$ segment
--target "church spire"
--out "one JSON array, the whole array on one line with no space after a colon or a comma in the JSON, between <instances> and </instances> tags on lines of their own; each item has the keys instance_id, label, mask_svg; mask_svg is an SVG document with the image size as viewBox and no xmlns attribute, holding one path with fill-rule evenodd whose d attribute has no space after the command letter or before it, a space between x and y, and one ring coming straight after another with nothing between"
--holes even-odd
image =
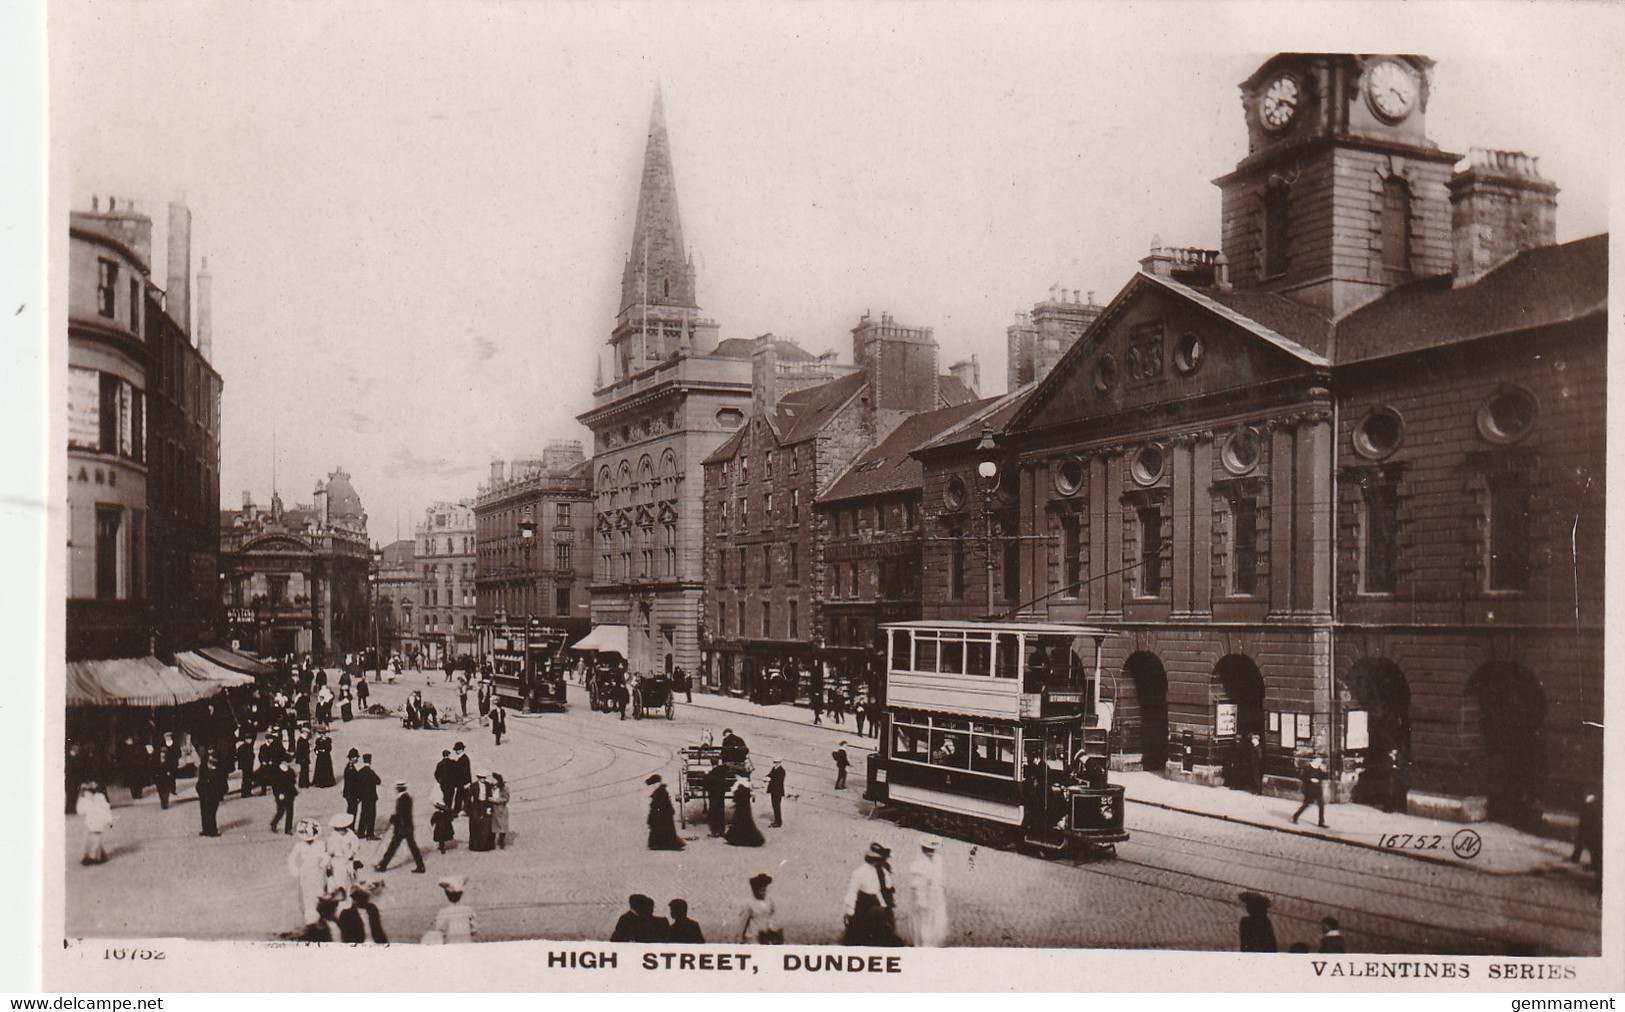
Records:
<instances>
[{"instance_id":1,"label":"church spire","mask_svg":"<svg viewBox=\"0 0 1625 1012\"><path fill-rule=\"evenodd\" d=\"M633 240L623 278L621 311L640 305L691 307L696 305L693 277L683 239L661 91L657 84L648 130Z\"/></svg>"}]
</instances>

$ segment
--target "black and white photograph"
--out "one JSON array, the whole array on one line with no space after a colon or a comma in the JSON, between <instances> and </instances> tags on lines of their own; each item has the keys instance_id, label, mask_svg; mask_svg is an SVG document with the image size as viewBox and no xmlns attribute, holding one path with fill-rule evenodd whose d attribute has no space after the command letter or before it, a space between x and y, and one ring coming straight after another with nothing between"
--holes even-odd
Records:
<instances>
[{"instance_id":1,"label":"black and white photograph","mask_svg":"<svg viewBox=\"0 0 1625 1012\"><path fill-rule=\"evenodd\" d=\"M968 3L72 2L47 3L46 303L17 313L40 328L42 623L44 980L125 991L476 990L1620 990L1619 890L1604 890L1605 794L1619 791L1619 700L1609 698L1608 487L1610 220L1624 15L1615 5Z\"/></svg>"}]
</instances>

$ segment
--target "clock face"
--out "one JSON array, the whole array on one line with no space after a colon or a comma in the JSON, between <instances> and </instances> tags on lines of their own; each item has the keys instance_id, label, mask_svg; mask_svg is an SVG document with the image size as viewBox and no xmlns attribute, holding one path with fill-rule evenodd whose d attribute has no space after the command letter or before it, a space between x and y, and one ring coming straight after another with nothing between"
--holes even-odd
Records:
<instances>
[{"instance_id":1,"label":"clock face","mask_svg":"<svg viewBox=\"0 0 1625 1012\"><path fill-rule=\"evenodd\" d=\"M1367 98L1375 112L1380 116L1391 121L1397 121L1407 116L1416 105L1420 90L1418 80L1414 72L1400 63L1388 59L1375 65L1368 73L1366 87Z\"/></svg>"},{"instance_id":2,"label":"clock face","mask_svg":"<svg viewBox=\"0 0 1625 1012\"><path fill-rule=\"evenodd\" d=\"M1297 79L1289 75L1281 75L1272 80L1264 90L1260 105L1261 120L1266 129L1279 130L1291 120L1301 103L1301 88Z\"/></svg>"}]
</instances>

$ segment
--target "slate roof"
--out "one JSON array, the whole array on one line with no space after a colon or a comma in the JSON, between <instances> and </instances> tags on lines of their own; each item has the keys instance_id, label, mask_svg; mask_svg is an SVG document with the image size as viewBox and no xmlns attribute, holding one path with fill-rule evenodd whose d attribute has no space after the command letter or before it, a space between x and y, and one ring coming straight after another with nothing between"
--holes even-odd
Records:
<instances>
[{"instance_id":1,"label":"slate roof","mask_svg":"<svg viewBox=\"0 0 1625 1012\"><path fill-rule=\"evenodd\" d=\"M1455 344L1503 333L1569 322L1605 313L1608 291L1608 235L1603 234L1571 242L1523 251L1470 284L1452 288L1452 277L1431 278L1398 287L1342 318L1336 326L1335 360L1340 366Z\"/></svg>"},{"instance_id":2,"label":"slate roof","mask_svg":"<svg viewBox=\"0 0 1625 1012\"><path fill-rule=\"evenodd\" d=\"M857 458L849 468L818 501L832 502L890 492L898 492L921 488L924 470L919 460L910 455L912 449L997 399L977 400L914 415L900 424L881 442Z\"/></svg>"},{"instance_id":3,"label":"slate roof","mask_svg":"<svg viewBox=\"0 0 1625 1012\"><path fill-rule=\"evenodd\" d=\"M781 397L772 421L780 445L791 445L808 439L817 434L836 412L867 385L867 373L857 371L820 384L791 391ZM755 419L754 415L705 459L704 464L718 463L731 459L736 454L745 432Z\"/></svg>"},{"instance_id":4,"label":"slate roof","mask_svg":"<svg viewBox=\"0 0 1625 1012\"><path fill-rule=\"evenodd\" d=\"M978 394L956 376L952 374L944 374L938 378L938 400L944 406L951 407L975 402L980 399Z\"/></svg>"},{"instance_id":5,"label":"slate roof","mask_svg":"<svg viewBox=\"0 0 1625 1012\"><path fill-rule=\"evenodd\" d=\"M1001 432L1003 428L1038 389L1041 382L1034 381L1000 397L977 402L974 410L964 418L933 437L915 447L916 451L939 449L980 438L982 423L986 421L994 433Z\"/></svg>"},{"instance_id":6,"label":"slate roof","mask_svg":"<svg viewBox=\"0 0 1625 1012\"><path fill-rule=\"evenodd\" d=\"M720 342L711 356L749 360L756 344L756 338L731 338ZM780 339L776 341L779 361L811 361L817 357L792 341Z\"/></svg>"}]
</instances>

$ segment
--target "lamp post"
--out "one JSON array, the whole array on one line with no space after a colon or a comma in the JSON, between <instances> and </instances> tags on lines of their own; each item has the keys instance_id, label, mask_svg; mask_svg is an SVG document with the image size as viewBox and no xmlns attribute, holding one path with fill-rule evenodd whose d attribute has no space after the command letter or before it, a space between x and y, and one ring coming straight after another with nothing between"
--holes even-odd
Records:
<instances>
[{"instance_id":1,"label":"lamp post","mask_svg":"<svg viewBox=\"0 0 1625 1012\"><path fill-rule=\"evenodd\" d=\"M381 623L379 614L380 592L379 582L382 558L380 549L375 545L370 554L371 565L368 576L370 594L372 629L372 644L374 652L374 682L381 682Z\"/></svg>"},{"instance_id":2,"label":"lamp post","mask_svg":"<svg viewBox=\"0 0 1625 1012\"><path fill-rule=\"evenodd\" d=\"M997 458L997 449L989 424L984 421L979 442L976 447L978 457L977 472L982 496L985 533L985 553L987 600L987 617L994 618L994 565L993 506L1000 478L1000 470Z\"/></svg>"}]
</instances>

